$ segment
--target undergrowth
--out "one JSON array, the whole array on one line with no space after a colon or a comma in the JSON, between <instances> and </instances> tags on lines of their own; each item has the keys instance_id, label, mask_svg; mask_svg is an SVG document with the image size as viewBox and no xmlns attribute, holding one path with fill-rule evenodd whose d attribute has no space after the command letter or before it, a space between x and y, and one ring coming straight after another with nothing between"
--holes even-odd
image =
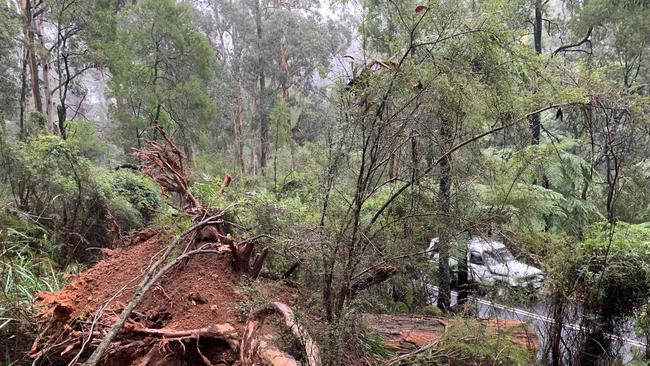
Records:
<instances>
[{"instance_id":1,"label":"undergrowth","mask_svg":"<svg viewBox=\"0 0 650 366\"><path fill-rule=\"evenodd\" d=\"M57 268L56 262L50 255L53 251L48 252L55 244L54 240L44 231L33 226L17 225L25 231L20 231L10 227L0 227L0 272L2 287L0 294L0 357L0 363L7 365L19 365L31 363L26 354L29 350L34 337L39 330L34 316L37 312L34 306L34 300L38 291L55 291L60 289L64 284L61 272Z\"/></svg>"},{"instance_id":2,"label":"undergrowth","mask_svg":"<svg viewBox=\"0 0 650 366\"><path fill-rule=\"evenodd\" d=\"M448 319L445 333L440 340L431 344L431 346L419 352L415 352L394 365L426 366L441 365L456 365L461 366L468 365L507 365L514 366L535 365L535 356L523 347L512 343L512 335L507 332L495 332L487 329L476 319L456 317Z\"/></svg>"}]
</instances>

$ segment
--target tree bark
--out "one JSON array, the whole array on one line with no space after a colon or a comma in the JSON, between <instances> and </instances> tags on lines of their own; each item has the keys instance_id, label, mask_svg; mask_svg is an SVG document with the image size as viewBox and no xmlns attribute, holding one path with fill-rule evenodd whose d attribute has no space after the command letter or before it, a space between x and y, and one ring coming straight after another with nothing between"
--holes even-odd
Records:
<instances>
[{"instance_id":1,"label":"tree bark","mask_svg":"<svg viewBox=\"0 0 650 366\"><path fill-rule=\"evenodd\" d=\"M449 310L451 302L450 273L449 261L450 255L450 239L451 241L450 228L451 223L450 216L451 168L451 156L447 152L450 145L451 137L451 130L450 121L446 118L442 118L440 127L441 147L441 153L442 157L439 163L440 171L438 198L438 210L441 217L441 231L438 244L439 255L438 284L438 296L437 305L441 310L445 311Z\"/></svg>"},{"instance_id":2,"label":"tree bark","mask_svg":"<svg viewBox=\"0 0 650 366\"><path fill-rule=\"evenodd\" d=\"M240 362L244 365L255 365L255 356L261 356L266 347L262 347L265 342L261 339L260 332L264 322L270 315L277 314L282 317L286 326L295 338L300 342L305 354L307 366L318 366L322 365L319 347L306 330L300 323L289 306L280 302L274 302L264 307L252 311L247 320L240 348ZM293 365L298 363L292 363L293 357L281 360L285 362L276 362L272 359L266 360L265 364L278 365L290 364ZM273 351L271 355L278 355L277 351Z\"/></svg>"},{"instance_id":3,"label":"tree bark","mask_svg":"<svg viewBox=\"0 0 650 366\"><path fill-rule=\"evenodd\" d=\"M457 275L458 295L457 302L459 306L461 306L466 303L469 296L469 279L468 260L468 256L467 247L462 247L460 253L461 251L458 261L458 271Z\"/></svg>"},{"instance_id":4,"label":"tree bark","mask_svg":"<svg viewBox=\"0 0 650 366\"><path fill-rule=\"evenodd\" d=\"M268 118L266 109L266 84L263 57L262 54L262 42L263 34L261 12L260 0L254 0L254 11L256 27L257 41L257 61L259 89L260 95L259 94L261 109L260 107L261 112L259 116L260 136L260 148L259 161L261 172L264 176L266 174L266 170L269 147L268 137L269 133Z\"/></svg>"},{"instance_id":5,"label":"tree bark","mask_svg":"<svg viewBox=\"0 0 650 366\"><path fill-rule=\"evenodd\" d=\"M257 87L259 74L256 79L255 84L252 89L251 95L250 110L250 115L251 137L251 162L249 174L256 175L258 164L259 166L259 160L258 156L260 151L257 147L258 142L256 129L254 128L257 111L258 98L257 95Z\"/></svg>"},{"instance_id":6,"label":"tree bark","mask_svg":"<svg viewBox=\"0 0 650 366\"><path fill-rule=\"evenodd\" d=\"M281 72L280 77L280 81L282 94L282 98L286 101L288 97L289 93L289 72L286 53L287 52L286 45L286 39L283 34L279 40L279 68ZM282 0L276 0L276 9L279 10L283 8Z\"/></svg>"},{"instance_id":7,"label":"tree bark","mask_svg":"<svg viewBox=\"0 0 650 366\"><path fill-rule=\"evenodd\" d=\"M236 74L236 84L237 82L236 91L236 117L233 122L234 122L235 143L236 147L236 157L237 163L241 172L244 173L245 171L245 166L243 154L242 132L243 128L243 108L242 93L241 72L241 68L238 64Z\"/></svg>"},{"instance_id":8,"label":"tree bark","mask_svg":"<svg viewBox=\"0 0 650 366\"><path fill-rule=\"evenodd\" d=\"M42 68L43 92L45 100L45 116L48 122L48 130L57 134L58 130L53 123L54 119L53 114L53 105L49 73L49 54L46 53L42 59ZM45 50L45 42L43 34L43 23L41 19L36 22L36 33L41 47Z\"/></svg>"},{"instance_id":9,"label":"tree bark","mask_svg":"<svg viewBox=\"0 0 650 366\"><path fill-rule=\"evenodd\" d=\"M25 140L26 136L25 124L26 120L27 100L27 75L28 51L25 45L23 49L22 62L21 81L20 104L19 134L20 140Z\"/></svg>"},{"instance_id":10,"label":"tree bark","mask_svg":"<svg viewBox=\"0 0 650 366\"><path fill-rule=\"evenodd\" d=\"M33 49L33 32L32 28L33 24L33 17L31 0L22 0L21 5L23 12L23 38L24 46L27 51L27 57L29 64L29 70L31 78L31 85L34 102L35 110L42 114L43 110L40 90L38 76L38 65L36 55Z\"/></svg>"},{"instance_id":11,"label":"tree bark","mask_svg":"<svg viewBox=\"0 0 650 366\"><path fill-rule=\"evenodd\" d=\"M534 27L533 31L534 37L534 47L535 51L538 55L542 53L542 20L543 22L542 13L542 0L535 0L535 4ZM541 127L541 117L540 113L536 113L531 116L530 120L531 136L531 145L538 145L540 141Z\"/></svg>"}]
</instances>

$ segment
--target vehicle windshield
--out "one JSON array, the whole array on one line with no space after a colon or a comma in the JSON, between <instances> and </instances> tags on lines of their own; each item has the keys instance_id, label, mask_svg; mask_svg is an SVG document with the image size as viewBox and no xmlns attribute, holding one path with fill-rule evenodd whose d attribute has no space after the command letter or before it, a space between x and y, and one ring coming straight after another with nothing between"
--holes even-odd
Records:
<instances>
[{"instance_id":1,"label":"vehicle windshield","mask_svg":"<svg viewBox=\"0 0 650 366\"><path fill-rule=\"evenodd\" d=\"M500 248L493 250L489 251L485 251L483 256L488 265L504 264L514 260L513 256L507 248Z\"/></svg>"}]
</instances>

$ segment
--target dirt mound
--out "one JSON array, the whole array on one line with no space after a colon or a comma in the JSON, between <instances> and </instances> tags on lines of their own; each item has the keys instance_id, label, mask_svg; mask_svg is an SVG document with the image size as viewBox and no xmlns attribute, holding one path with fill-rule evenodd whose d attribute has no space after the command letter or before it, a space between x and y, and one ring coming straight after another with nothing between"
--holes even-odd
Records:
<instances>
[{"instance_id":1,"label":"dirt mound","mask_svg":"<svg viewBox=\"0 0 650 366\"><path fill-rule=\"evenodd\" d=\"M239 313L239 307L246 298L235 290L240 276L231 269L229 254L224 251L220 254L208 253L193 256L169 270L145 295L141 303L136 307L124 331L139 329L197 329L208 325L229 323L241 331L246 316ZM61 334L66 333L85 332L89 325L94 329L112 324L133 297L137 286L152 261L164 251L169 242L159 230L147 229L134 235L129 246L105 252L104 258L91 268L80 274L61 291L40 293L38 303L43 307L39 315L50 328L56 328ZM149 342L143 342L127 352L121 352L110 357L111 365L116 359L119 364L130 364L139 359ZM66 355L74 356L82 347L78 344L70 344L60 352L61 360L52 359L44 360L46 364L68 361ZM35 343L34 356L51 355ZM218 342L213 342L211 350L225 348Z\"/></svg>"},{"instance_id":2,"label":"dirt mound","mask_svg":"<svg viewBox=\"0 0 650 366\"><path fill-rule=\"evenodd\" d=\"M238 305L246 299L234 290L238 279L231 269L229 257L225 253L221 255L207 254L197 254L164 275L134 311L138 314L147 314L148 319L139 319L145 326L154 328L169 327L184 329L199 328L209 324L219 324L239 318ZM162 237L159 230L148 229L135 235L131 245L105 253L105 257L90 269L82 273L60 292L39 293L39 305L46 305L40 315L65 324L71 320L85 318L101 306L105 306L104 313L119 313L133 296L135 288L146 269L154 258L164 250L170 240Z\"/></svg>"},{"instance_id":3,"label":"dirt mound","mask_svg":"<svg viewBox=\"0 0 650 366\"><path fill-rule=\"evenodd\" d=\"M213 243L193 236L193 240L182 243L174 250L187 252L199 247L211 252L192 255L173 266L154 284L135 308L119 335L109 348L101 363L106 365L207 364L223 363L235 365L238 361L238 340L243 333L247 315L241 306L251 299L236 291L244 275L235 271L230 247L237 248L236 244ZM148 267L165 251L170 241L160 230L146 229L133 235L130 246L104 252L104 258L91 268L80 274L61 291L40 293L38 303L41 307L40 318L48 327L32 348L32 356L41 364L67 364L73 361L86 359L131 300ZM287 301L295 295L291 289L287 289L269 294L272 299Z\"/></svg>"}]
</instances>

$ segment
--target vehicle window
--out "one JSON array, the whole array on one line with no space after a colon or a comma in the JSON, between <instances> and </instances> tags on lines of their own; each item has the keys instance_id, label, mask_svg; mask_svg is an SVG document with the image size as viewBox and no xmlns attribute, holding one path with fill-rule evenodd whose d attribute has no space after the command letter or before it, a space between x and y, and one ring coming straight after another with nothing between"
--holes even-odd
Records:
<instances>
[{"instance_id":1,"label":"vehicle window","mask_svg":"<svg viewBox=\"0 0 650 366\"><path fill-rule=\"evenodd\" d=\"M501 264L510 262L514 260L513 256L507 248L501 248L490 251L486 251L483 253L486 260L488 264Z\"/></svg>"},{"instance_id":2,"label":"vehicle window","mask_svg":"<svg viewBox=\"0 0 650 366\"><path fill-rule=\"evenodd\" d=\"M479 265L483 265L483 260L480 254L479 254L475 252L471 252L470 255L470 263Z\"/></svg>"}]
</instances>

